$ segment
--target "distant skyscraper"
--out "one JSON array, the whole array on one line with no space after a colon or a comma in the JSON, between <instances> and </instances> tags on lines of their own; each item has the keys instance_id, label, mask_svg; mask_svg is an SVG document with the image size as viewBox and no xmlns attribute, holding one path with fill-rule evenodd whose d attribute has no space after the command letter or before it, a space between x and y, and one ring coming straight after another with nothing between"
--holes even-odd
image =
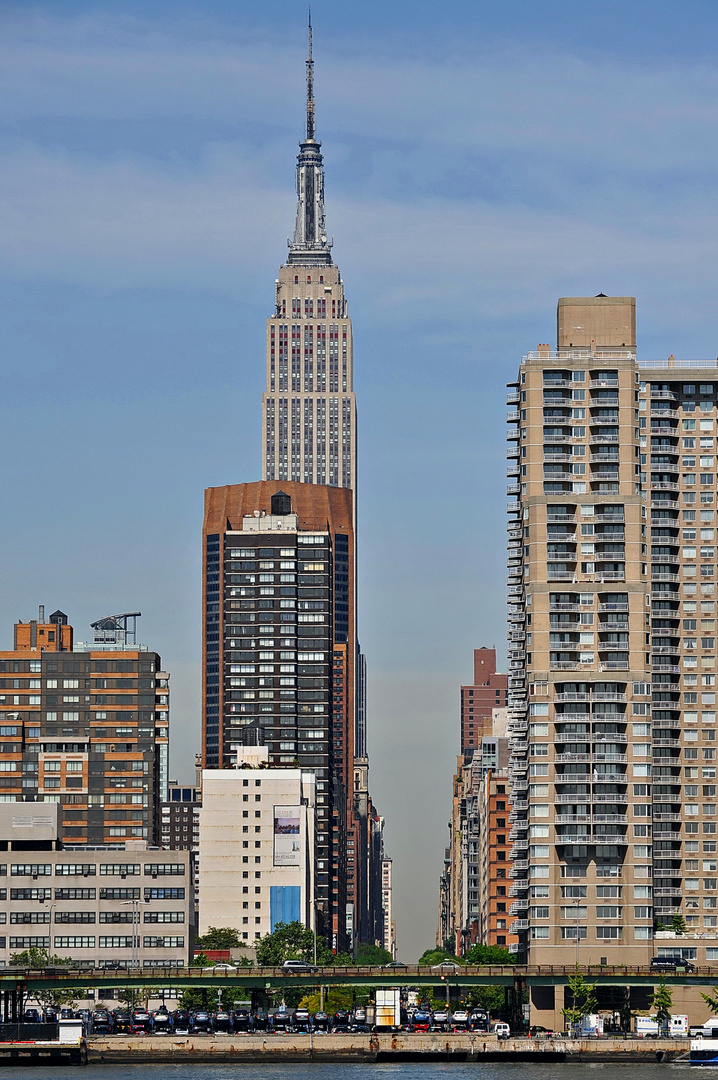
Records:
<instances>
[{"instance_id":1,"label":"distant skyscraper","mask_svg":"<svg viewBox=\"0 0 718 1080\"><path fill-rule=\"evenodd\" d=\"M295 228L286 264L281 267L276 284L274 314L267 320L267 381L263 401L263 480L290 480L355 489L356 485L356 410L352 371L352 330L339 269L332 263L331 246L325 228L323 159L315 136L311 24L307 70L306 137L301 143L297 163L297 211Z\"/></svg>"},{"instance_id":2,"label":"distant skyscraper","mask_svg":"<svg viewBox=\"0 0 718 1080\"><path fill-rule=\"evenodd\" d=\"M271 767L300 768L315 775L317 802L315 901L318 927L337 948L346 948L347 923L356 924L353 906L347 919L347 904L356 904L363 919L365 901L353 897L368 854L354 862L361 840L352 842L350 863L347 840L361 831L360 815L355 814L355 712L354 563L351 492L323 486L289 483L254 483L207 489L205 505L204 669L203 760L209 769L231 768L241 763L245 746L267 746Z\"/></svg>"}]
</instances>

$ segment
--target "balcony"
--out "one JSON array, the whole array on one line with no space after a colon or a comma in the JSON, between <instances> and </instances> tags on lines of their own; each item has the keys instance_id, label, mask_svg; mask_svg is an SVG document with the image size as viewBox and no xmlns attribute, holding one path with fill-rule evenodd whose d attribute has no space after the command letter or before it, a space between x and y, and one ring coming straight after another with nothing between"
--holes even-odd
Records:
<instances>
[{"instance_id":1,"label":"balcony","mask_svg":"<svg viewBox=\"0 0 718 1080\"><path fill-rule=\"evenodd\" d=\"M520 473L518 464L517 464L507 468L506 473L507 478L512 478L519 477Z\"/></svg>"},{"instance_id":2,"label":"balcony","mask_svg":"<svg viewBox=\"0 0 718 1080\"><path fill-rule=\"evenodd\" d=\"M679 813L654 813L653 820L659 822L682 822L682 815Z\"/></svg>"},{"instance_id":3,"label":"balcony","mask_svg":"<svg viewBox=\"0 0 718 1080\"><path fill-rule=\"evenodd\" d=\"M558 693L554 695L554 701L561 702L569 702L584 701L586 702L590 700L590 695L587 693Z\"/></svg>"},{"instance_id":4,"label":"balcony","mask_svg":"<svg viewBox=\"0 0 718 1080\"><path fill-rule=\"evenodd\" d=\"M517 933L524 930L528 929L529 925L529 920L525 919L515 919L510 926L510 933Z\"/></svg>"},{"instance_id":5,"label":"balcony","mask_svg":"<svg viewBox=\"0 0 718 1080\"><path fill-rule=\"evenodd\" d=\"M569 815L559 814L555 819L555 825L558 826L564 824L590 824L591 820L590 814L584 815Z\"/></svg>"},{"instance_id":6,"label":"balcony","mask_svg":"<svg viewBox=\"0 0 718 1080\"><path fill-rule=\"evenodd\" d=\"M629 670L629 661L607 661L599 663L599 671L625 671Z\"/></svg>"},{"instance_id":7,"label":"balcony","mask_svg":"<svg viewBox=\"0 0 718 1080\"><path fill-rule=\"evenodd\" d=\"M621 436L617 435L597 434L597 435L590 435L590 445L603 444L617 444Z\"/></svg>"},{"instance_id":8,"label":"balcony","mask_svg":"<svg viewBox=\"0 0 718 1080\"><path fill-rule=\"evenodd\" d=\"M666 491L679 492L679 486L677 483L667 482L651 482L650 485L651 491Z\"/></svg>"},{"instance_id":9,"label":"balcony","mask_svg":"<svg viewBox=\"0 0 718 1080\"><path fill-rule=\"evenodd\" d=\"M516 484L517 485L507 485L506 492L508 496L520 495L520 485ZM513 508L509 508L510 513ZM518 473L514 474L518 476Z\"/></svg>"},{"instance_id":10,"label":"balcony","mask_svg":"<svg viewBox=\"0 0 718 1080\"><path fill-rule=\"evenodd\" d=\"M676 410L659 408L660 409L655 409L651 408L651 418L664 418L677 419L680 417L680 413Z\"/></svg>"},{"instance_id":11,"label":"balcony","mask_svg":"<svg viewBox=\"0 0 718 1080\"><path fill-rule=\"evenodd\" d=\"M662 400L673 401L677 401L677 396L673 391L651 388L651 392L650 395L651 401Z\"/></svg>"},{"instance_id":12,"label":"balcony","mask_svg":"<svg viewBox=\"0 0 718 1080\"><path fill-rule=\"evenodd\" d=\"M589 459L591 463L597 463L620 464L620 459L618 454L610 454L603 452L596 453L591 453Z\"/></svg>"},{"instance_id":13,"label":"balcony","mask_svg":"<svg viewBox=\"0 0 718 1080\"><path fill-rule=\"evenodd\" d=\"M626 824L626 814L608 814L606 815L594 815L593 818L594 823L603 823Z\"/></svg>"},{"instance_id":14,"label":"balcony","mask_svg":"<svg viewBox=\"0 0 718 1080\"><path fill-rule=\"evenodd\" d=\"M593 701L607 701L626 702L627 698L625 693L599 692L594 692L593 697Z\"/></svg>"},{"instance_id":15,"label":"balcony","mask_svg":"<svg viewBox=\"0 0 718 1080\"><path fill-rule=\"evenodd\" d=\"M550 583L552 581L565 582L573 582L576 576L575 571L550 571L547 575L547 579Z\"/></svg>"},{"instance_id":16,"label":"balcony","mask_svg":"<svg viewBox=\"0 0 718 1080\"><path fill-rule=\"evenodd\" d=\"M515 422L520 420L520 411L516 410L517 411L511 411L507 413L506 418L506 422Z\"/></svg>"},{"instance_id":17,"label":"balcony","mask_svg":"<svg viewBox=\"0 0 718 1080\"><path fill-rule=\"evenodd\" d=\"M510 804L512 809L517 812L522 812L528 810L528 801L523 799L519 800L514 800L510 798Z\"/></svg>"},{"instance_id":18,"label":"balcony","mask_svg":"<svg viewBox=\"0 0 718 1080\"><path fill-rule=\"evenodd\" d=\"M627 795L623 794L608 793L604 794L594 794L590 797L593 804L607 803L619 805L628 805L628 799Z\"/></svg>"},{"instance_id":19,"label":"balcony","mask_svg":"<svg viewBox=\"0 0 718 1080\"><path fill-rule=\"evenodd\" d=\"M620 753L593 753L593 762L606 762L623 763L627 762L627 755Z\"/></svg>"},{"instance_id":20,"label":"balcony","mask_svg":"<svg viewBox=\"0 0 718 1080\"><path fill-rule=\"evenodd\" d=\"M594 514L594 522L599 523L604 522L625 523L625 515L623 510L617 511L606 511Z\"/></svg>"},{"instance_id":21,"label":"balcony","mask_svg":"<svg viewBox=\"0 0 718 1080\"><path fill-rule=\"evenodd\" d=\"M521 881L516 881L509 886L508 893L509 897L516 897L519 893L524 892L528 889L528 881L524 879Z\"/></svg>"},{"instance_id":22,"label":"balcony","mask_svg":"<svg viewBox=\"0 0 718 1080\"><path fill-rule=\"evenodd\" d=\"M572 762L591 763L591 754L584 754L566 753L564 754L556 754L553 761L557 763L566 762Z\"/></svg>"},{"instance_id":23,"label":"balcony","mask_svg":"<svg viewBox=\"0 0 718 1080\"><path fill-rule=\"evenodd\" d=\"M604 388L618 390L619 388L619 383L617 379L602 379L600 378L589 381L588 385L590 389L599 388Z\"/></svg>"},{"instance_id":24,"label":"balcony","mask_svg":"<svg viewBox=\"0 0 718 1080\"><path fill-rule=\"evenodd\" d=\"M528 860L523 860L514 862L509 871L509 876L513 878L522 877L529 868L529 864Z\"/></svg>"},{"instance_id":25,"label":"balcony","mask_svg":"<svg viewBox=\"0 0 718 1080\"><path fill-rule=\"evenodd\" d=\"M528 909L529 903L528 898L522 898L513 901L509 908L509 915L515 915Z\"/></svg>"},{"instance_id":26,"label":"balcony","mask_svg":"<svg viewBox=\"0 0 718 1080\"><path fill-rule=\"evenodd\" d=\"M574 530L573 532L550 532L547 536L547 542L565 542L576 543L576 534Z\"/></svg>"},{"instance_id":27,"label":"balcony","mask_svg":"<svg viewBox=\"0 0 718 1080\"><path fill-rule=\"evenodd\" d=\"M520 404L520 395L517 391L517 393L508 394L506 401L507 406L516 405Z\"/></svg>"},{"instance_id":28,"label":"balcony","mask_svg":"<svg viewBox=\"0 0 718 1080\"><path fill-rule=\"evenodd\" d=\"M594 582L625 581L625 570L623 571L596 571L594 574Z\"/></svg>"},{"instance_id":29,"label":"balcony","mask_svg":"<svg viewBox=\"0 0 718 1080\"><path fill-rule=\"evenodd\" d=\"M607 835L594 836L591 841L591 843L599 845L628 845L628 840L625 834L605 834Z\"/></svg>"}]
</instances>

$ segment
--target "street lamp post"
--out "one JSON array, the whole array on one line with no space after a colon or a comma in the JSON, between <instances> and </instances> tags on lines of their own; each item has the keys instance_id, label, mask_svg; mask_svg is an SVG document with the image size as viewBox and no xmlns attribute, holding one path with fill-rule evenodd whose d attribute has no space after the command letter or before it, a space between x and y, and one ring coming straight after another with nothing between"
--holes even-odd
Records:
<instances>
[{"instance_id":1,"label":"street lamp post","mask_svg":"<svg viewBox=\"0 0 718 1080\"><path fill-rule=\"evenodd\" d=\"M132 909L132 941L131 964L134 967L140 967L140 941L139 937L140 931L140 906L148 905L150 901L143 901L138 899L134 899L130 901L124 902L119 906L130 906Z\"/></svg>"},{"instance_id":2,"label":"street lamp post","mask_svg":"<svg viewBox=\"0 0 718 1080\"><path fill-rule=\"evenodd\" d=\"M52 919L56 904L54 902L49 905L49 925L48 938L50 945L49 954L52 955L53 942ZM38 902L44 905L45 901L45 897L38 897Z\"/></svg>"},{"instance_id":3,"label":"street lamp post","mask_svg":"<svg viewBox=\"0 0 718 1080\"><path fill-rule=\"evenodd\" d=\"M579 922L580 916L581 904L578 900L572 905L575 909L576 913L576 959L575 961L577 969L579 967L580 951L580 927Z\"/></svg>"}]
</instances>

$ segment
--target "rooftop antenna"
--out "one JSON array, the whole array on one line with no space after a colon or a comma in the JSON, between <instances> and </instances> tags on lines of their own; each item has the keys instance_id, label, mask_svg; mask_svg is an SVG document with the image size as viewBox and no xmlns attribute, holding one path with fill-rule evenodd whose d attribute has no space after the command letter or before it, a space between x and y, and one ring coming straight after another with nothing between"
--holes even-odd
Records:
<instances>
[{"instance_id":1,"label":"rooftop antenna","mask_svg":"<svg viewBox=\"0 0 718 1080\"><path fill-rule=\"evenodd\" d=\"M313 84L313 73L312 40L311 6L310 5L308 16L308 58L306 62L307 75L306 130L306 135L307 141L314 140L315 132L315 108Z\"/></svg>"}]
</instances>

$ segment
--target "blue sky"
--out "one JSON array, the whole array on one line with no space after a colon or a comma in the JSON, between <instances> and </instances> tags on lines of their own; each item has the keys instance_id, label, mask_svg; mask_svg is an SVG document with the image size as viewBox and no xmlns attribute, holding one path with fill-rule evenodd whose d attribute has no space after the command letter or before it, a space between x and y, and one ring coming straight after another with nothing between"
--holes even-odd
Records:
<instances>
[{"instance_id":1,"label":"blue sky","mask_svg":"<svg viewBox=\"0 0 718 1080\"><path fill-rule=\"evenodd\" d=\"M387 819L387 846L395 861L400 945L406 960L432 942L453 764L458 747L458 685L469 678L473 646L504 642L504 387L523 352L553 338L557 296L605 293L636 295L641 356L715 357L718 140L717 8L709 3L391 3L338 4L317 0L314 9L318 133L327 159L327 216L354 320L360 427L361 628L369 660L372 790ZM266 317L294 213L294 159L302 122L306 7L283 0L267 5L215 0L6 3L0 9L0 408L2 490L0 638L9 647L14 619L32 617L39 602L68 612L82 639L90 621L108 612L141 609L141 639L160 651L173 676L173 773L188 778L199 731L199 540L204 486L257 479Z\"/></svg>"}]
</instances>

